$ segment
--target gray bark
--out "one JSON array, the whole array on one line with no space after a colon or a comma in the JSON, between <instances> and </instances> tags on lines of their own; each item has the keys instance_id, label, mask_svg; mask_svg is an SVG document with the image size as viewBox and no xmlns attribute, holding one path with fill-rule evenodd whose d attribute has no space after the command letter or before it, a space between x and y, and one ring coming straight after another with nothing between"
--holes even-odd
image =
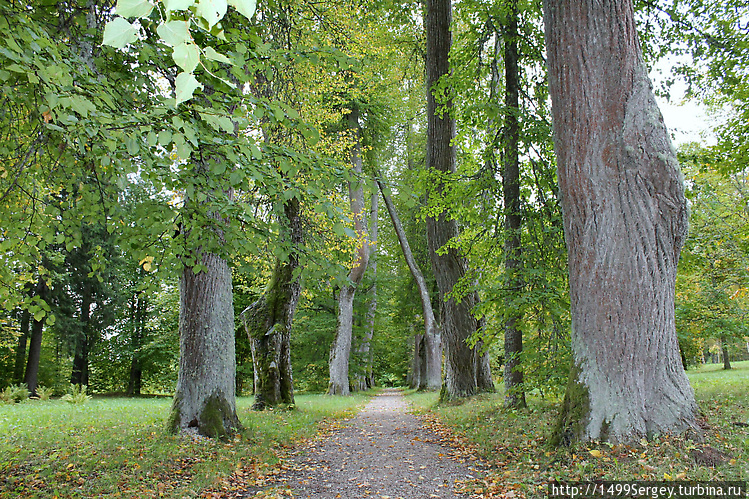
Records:
<instances>
[{"instance_id":1,"label":"gray bark","mask_svg":"<svg viewBox=\"0 0 749 499\"><path fill-rule=\"evenodd\" d=\"M422 389L437 390L441 387L442 349L442 339L439 327L436 321L426 280L413 255L404 230L396 210L389 195L384 188L382 181L378 178L377 183L382 195L406 262L418 288L422 306L422 312L424 319L425 332L423 337L416 339L414 355L415 362L413 371L418 381L415 385ZM424 368L424 376L420 375L422 367Z\"/></svg>"},{"instance_id":2,"label":"gray bark","mask_svg":"<svg viewBox=\"0 0 749 499\"><path fill-rule=\"evenodd\" d=\"M366 223L363 217L364 208L362 183L358 181L354 183L349 181L349 196L351 211L354 218L355 231L361 240L361 244L357 251L357 259L353 268L350 272L348 278L349 283L342 286L339 294L336 335L330 350L329 364L330 378L328 390L329 395L350 395L349 372L349 366L353 329L353 306L357 286L362 280L368 264L369 256L369 246L366 235ZM363 167L360 150L358 112L355 108L347 117L348 125L350 129L356 130L357 143L352 147L351 155L352 169L354 176L361 178Z\"/></svg>"},{"instance_id":3,"label":"gray bark","mask_svg":"<svg viewBox=\"0 0 749 499\"><path fill-rule=\"evenodd\" d=\"M637 38L632 2L619 0L592 1L544 0L544 11L555 144L569 263L574 364L557 431L557 439L562 442L597 439L624 442L655 434L681 431L695 426L696 406L692 389L681 366L675 329L674 292L677 263L687 231L687 209L678 162L653 94Z\"/></svg>"}]
</instances>

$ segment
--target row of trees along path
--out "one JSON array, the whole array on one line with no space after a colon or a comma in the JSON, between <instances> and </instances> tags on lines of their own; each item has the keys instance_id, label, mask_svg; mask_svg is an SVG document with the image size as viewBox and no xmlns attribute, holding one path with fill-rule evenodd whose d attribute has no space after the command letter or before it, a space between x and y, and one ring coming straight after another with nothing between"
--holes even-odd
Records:
<instances>
[{"instance_id":1,"label":"row of trees along path","mask_svg":"<svg viewBox=\"0 0 749 499\"><path fill-rule=\"evenodd\" d=\"M276 487L290 488L294 497L315 499L381 497L400 498L438 498L471 497L460 492L460 483L474 478L478 472L475 467L477 462L468 463L456 456L454 450L442 444L438 435L423 425L419 419L408 411L408 406L399 390L389 389L370 401L364 410L330 435L295 451L279 475Z\"/></svg>"}]
</instances>

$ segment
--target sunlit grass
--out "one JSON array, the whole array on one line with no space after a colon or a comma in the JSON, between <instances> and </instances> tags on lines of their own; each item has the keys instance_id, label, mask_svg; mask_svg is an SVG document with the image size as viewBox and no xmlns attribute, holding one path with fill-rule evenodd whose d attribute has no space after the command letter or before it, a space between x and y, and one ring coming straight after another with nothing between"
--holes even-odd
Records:
<instances>
[{"instance_id":1,"label":"sunlit grass","mask_svg":"<svg viewBox=\"0 0 749 499\"><path fill-rule=\"evenodd\" d=\"M163 428L172 401L167 398L139 399L109 398L94 399L85 404L75 405L58 400L45 402L31 401L14 405L0 405L0 498L30 497L48 498L91 497L196 497L207 488L218 487L226 477L238 469L261 474L265 466L276 462L279 449L314 435L323 420L344 418L354 413L369 397L362 395L347 397L328 397L320 395L303 395L296 398L296 411L251 411L252 398L238 398L237 411L245 429L233 442L221 442L205 439L196 440L168 435Z\"/></svg>"}]
</instances>

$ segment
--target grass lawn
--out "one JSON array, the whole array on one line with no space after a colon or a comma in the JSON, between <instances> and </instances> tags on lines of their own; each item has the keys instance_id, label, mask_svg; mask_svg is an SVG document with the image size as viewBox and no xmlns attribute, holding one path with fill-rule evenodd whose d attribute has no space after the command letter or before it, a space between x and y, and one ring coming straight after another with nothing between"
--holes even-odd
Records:
<instances>
[{"instance_id":1,"label":"grass lawn","mask_svg":"<svg viewBox=\"0 0 749 499\"><path fill-rule=\"evenodd\" d=\"M587 444L566 448L550 448L547 442L557 414L558 402L529 397L529 408L525 410L506 410L502 408L503 397L501 393L476 397L459 406L438 406L436 393L414 393L409 398L416 407L438 431L442 431L469 455L474 454L482 456L490 467L488 475L473 485L474 491L486 497L547 497L547 485L549 481L632 480L664 481L677 480L717 481L722 480L747 480L749 476L749 428L734 423L749 423L749 362L735 362L731 371L722 371L722 365L710 365L687 371L708 428L704 442L696 442L675 436L666 436L632 445ZM706 450L714 455L710 448L726 454L725 463L713 466L697 462Z\"/></svg>"},{"instance_id":2,"label":"grass lawn","mask_svg":"<svg viewBox=\"0 0 749 499\"><path fill-rule=\"evenodd\" d=\"M297 409L293 411L268 411L260 413L251 410L252 398L238 398L236 410L246 429L233 442L218 442L206 439L179 438L165 433L164 426L171 402L168 398L147 399L95 398L82 405L74 405L58 400L44 402L32 400L13 405L0 405L0 498L90 498L211 497L211 491L227 496L247 475L262 483L262 475L276 462L279 450L315 435L322 423L349 416L369 398L365 395L350 397L328 397L320 395L301 395L296 397Z\"/></svg>"}]
</instances>

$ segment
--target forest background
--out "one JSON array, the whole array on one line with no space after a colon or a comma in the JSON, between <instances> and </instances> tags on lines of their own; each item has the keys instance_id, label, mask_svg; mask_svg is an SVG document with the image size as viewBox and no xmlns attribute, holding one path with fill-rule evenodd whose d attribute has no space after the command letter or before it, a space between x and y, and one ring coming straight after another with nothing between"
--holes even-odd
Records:
<instances>
[{"instance_id":1,"label":"forest background","mask_svg":"<svg viewBox=\"0 0 749 499\"><path fill-rule=\"evenodd\" d=\"M278 262L297 261L292 272L301 289L290 337L295 390L317 392L330 388L330 349L336 337L340 291L349 285L363 245L362 221L349 202L359 188L369 234L370 262L355 289L350 370L351 387L419 385L418 351L424 327L422 303L387 213L375 201L383 194L390 197L430 290L433 309L442 307L428 253L425 218L442 212L459 223L460 235L448 244L465 255L469 270L453 293L481 298L473 311L482 326L471 339L487 349L496 380L502 378L506 355L502 339L511 319L522 334L523 391L555 398L563 393L570 367L568 270L554 159L540 1L455 3L450 75L433 89L440 103L452 98L457 126L457 170L439 196L426 196L436 177L425 169L426 101L423 6L417 2L270 2L256 6L237 2L226 13L196 12L192 2L166 2L155 9L147 2L38 2L1 2L2 164L0 168L0 250L0 388L26 383L34 393L40 385L62 395L73 385L86 385L92 393L172 394L179 366L179 276L183 269L204 270L192 252L197 246L220 254L231 266L234 314L237 318L269 289ZM748 34L746 1L635 1L643 50L650 66L668 59L669 71L655 90L667 99L676 80L686 84L685 98L699 101L713 111L715 140L678 145L691 212L690 233L681 257L676 294L677 330L684 366L749 358L746 317L749 270L747 212ZM504 189L505 132L512 119L518 123L519 203L510 211ZM253 392L252 343L241 320L236 320L236 393ZM507 106L506 46L517 43L517 107ZM210 19L188 32L162 30L158 20L164 14ZM285 218L297 202L304 243L295 248ZM520 238L517 270L508 271L506 240ZM517 33L508 38L507 20L511 5L517 9ZM358 147L362 169L352 168L351 151ZM523 220L519 228L507 228L510 214ZM347 119L355 109L359 116L353 126Z\"/></svg>"}]
</instances>

